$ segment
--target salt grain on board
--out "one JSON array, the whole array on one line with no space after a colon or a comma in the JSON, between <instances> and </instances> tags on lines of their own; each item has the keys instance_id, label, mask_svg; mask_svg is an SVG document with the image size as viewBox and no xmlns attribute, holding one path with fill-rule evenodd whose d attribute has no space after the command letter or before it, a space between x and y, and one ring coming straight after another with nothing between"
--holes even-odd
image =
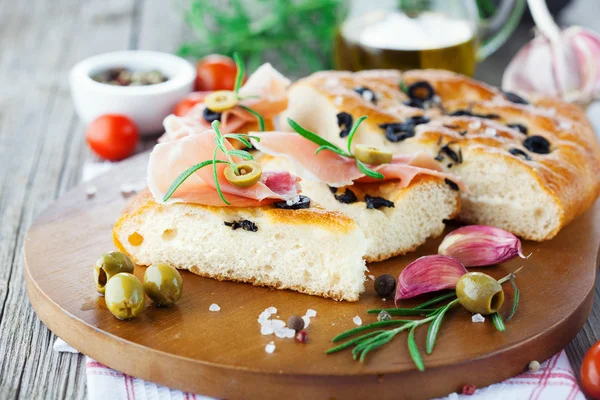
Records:
<instances>
[{"instance_id":1,"label":"salt grain on board","mask_svg":"<svg viewBox=\"0 0 600 400\"><path fill-rule=\"evenodd\" d=\"M274 342L272 341L266 345L265 348L265 352L270 354L274 352L276 347Z\"/></svg>"},{"instance_id":2,"label":"salt grain on board","mask_svg":"<svg viewBox=\"0 0 600 400\"><path fill-rule=\"evenodd\" d=\"M484 322L485 320L485 319L482 315L478 313L479 314L474 314L472 317L472 321L473 323Z\"/></svg>"},{"instance_id":3,"label":"salt grain on board","mask_svg":"<svg viewBox=\"0 0 600 400\"><path fill-rule=\"evenodd\" d=\"M215 303L214 303L210 305L209 310L209 311L214 312L220 311L220 307Z\"/></svg>"},{"instance_id":4,"label":"salt grain on board","mask_svg":"<svg viewBox=\"0 0 600 400\"><path fill-rule=\"evenodd\" d=\"M362 320L359 316L355 316L353 319L353 322L357 325L359 326L362 325Z\"/></svg>"}]
</instances>

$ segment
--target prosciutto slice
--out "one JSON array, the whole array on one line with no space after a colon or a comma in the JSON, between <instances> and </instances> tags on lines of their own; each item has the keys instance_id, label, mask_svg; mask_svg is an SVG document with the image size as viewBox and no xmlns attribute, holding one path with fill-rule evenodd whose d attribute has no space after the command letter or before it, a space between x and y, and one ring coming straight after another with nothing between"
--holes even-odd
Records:
<instances>
[{"instance_id":1,"label":"prosciutto slice","mask_svg":"<svg viewBox=\"0 0 600 400\"><path fill-rule=\"evenodd\" d=\"M173 181L184 171L194 165L213 158L213 153L216 146L215 139L216 135L214 131L208 130L177 140L157 144L151 153L147 171L148 186L156 202L163 203L163 198ZM230 184L223 175L227 164L217 164L217 177L222 192L231 206L246 207L258 206L272 203L276 201L297 199L299 191L298 178L286 172L264 171L259 182L247 188L239 188ZM226 206L217 192L213 174L213 166L209 165L202 168L194 173L182 183L166 203L187 202L213 206ZM228 159L222 152L217 151L217 159L222 160ZM233 149L232 145L226 142L227 149ZM242 159L233 157L234 162L238 162Z\"/></svg>"},{"instance_id":2,"label":"prosciutto slice","mask_svg":"<svg viewBox=\"0 0 600 400\"><path fill-rule=\"evenodd\" d=\"M272 119L287 108L287 99L286 90L291 82L276 70L267 62L261 66L254 72L240 89L239 94L242 99L239 103L256 111L266 120ZM183 137L200 133L212 127L203 117L203 113L206 107L202 100L212 92L196 92L191 95L199 102L184 117L178 117L170 114L163 122L165 132L159 139L160 143L179 139ZM247 123L256 121L256 117L240 107L235 107L222 113L220 129L223 134L237 132Z\"/></svg>"},{"instance_id":3,"label":"prosciutto slice","mask_svg":"<svg viewBox=\"0 0 600 400\"><path fill-rule=\"evenodd\" d=\"M341 187L351 185L355 182L381 182L382 180L367 176L359 170L354 159L342 156L328 150L324 150L315 155L318 145L294 132L264 132L258 133L254 132L250 134L260 138L260 142L252 140L254 146L259 150L269 155L285 157L294 165L295 169L302 178L315 180L323 182L333 187ZM443 172L437 162L424 152L406 155L394 155L391 163L369 167L382 174L385 180L397 180L400 188L407 187L416 175L423 174L449 179L463 188L463 184L457 177Z\"/></svg>"}]
</instances>

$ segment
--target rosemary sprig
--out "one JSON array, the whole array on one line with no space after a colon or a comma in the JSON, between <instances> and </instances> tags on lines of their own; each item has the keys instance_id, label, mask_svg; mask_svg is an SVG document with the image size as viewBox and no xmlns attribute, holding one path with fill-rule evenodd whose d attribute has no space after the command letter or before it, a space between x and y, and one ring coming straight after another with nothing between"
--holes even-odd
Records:
<instances>
[{"instance_id":1,"label":"rosemary sprig","mask_svg":"<svg viewBox=\"0 0 600 400\"><path fill-rule=\"evenodd\" d=\"M515 274L510 274L510 278L509 280L512 286L514 294L512 307L511 312L507 318L506 319L507 322L511 320L516 312L516 311L518 307L520 296L520 292L516 284L515 278Z\"/></svg>"},{"instance_id":2,"label":"rosemary sprig","mask_svg":"<svg viewBox=\"0 0 600 400\"><path fill-rule=\"evenodd\" d=\"M492 320L497 330L501 332L505 332L505 326L503 320L501 316L497 311L496 313L492 314Z\"/></svg>"},{"instance_id":3,"label":"rosemary sprig","mask_svg":"<svg viewBox=\"0 0 600 400\"><path fill-rule=\"evenodd\" d=\"M238 52L233 52L233 58L236 65L236 75L234 87L234 91L237 97L238 101L250 98L259 97L257 96L252 96L240 97L239 93L245 73L245 67L243 62ZM256 111L245 105L238 104L237 106L243 109L251 114L256 117L258 122L260 131L263 132L265 131L265 125L264 118ZM250 148L252 146L247 146Z\"/></svg>"},{"instance_id":4,"label":"rosemary sprig","mask_svg":"<svg viewBox=\"0 0 600 400\"><path fill-rule=\"evenodd\" d=\"M345 157L354 159L359 170L367 176L377 179L381 179L385 178L382 174L370 168L365 164L356 158L352 152L351 146L356 132L361 123L368 117L366 116L362 116L354 123L348 135L347 144L347 151L342 149L318 135L304 128L290 118L287 119L288 124L299 134L319 146L316 151L315 155L324 150L328 150Z\"/></svg>"},{"instance_id":5,"label":"rosemary sprig","mask_svg":"<svg viewBox=\"0 0 600 400\"><path fill-rule=\"evenodd\" d=\"M181 184L195 172L209 165L213 166L213 176L216 189L220 197L225 204L231 205L226 199L221 189L220 184L218 179L217 164L228 164L234 171L237 175L238 171L237 166L232 157L238 157L247 160L254 160L254 157L248 151L233 149L227 149L226 142L227 139L237 140L241 142L248 148L252 147L248 139L249 137L260 142L260 138L254 136L235 134L230 134L222 135L219 128L221 122L217 121L213 121L212 126L215 133L215 147L212 159L203 161L188 168L177 177L170 186L163 198L163 202L168 201ZM227 160L221 160L217 159L217 155L220 150L226 156Z\"/></svg>"}]
</instances>

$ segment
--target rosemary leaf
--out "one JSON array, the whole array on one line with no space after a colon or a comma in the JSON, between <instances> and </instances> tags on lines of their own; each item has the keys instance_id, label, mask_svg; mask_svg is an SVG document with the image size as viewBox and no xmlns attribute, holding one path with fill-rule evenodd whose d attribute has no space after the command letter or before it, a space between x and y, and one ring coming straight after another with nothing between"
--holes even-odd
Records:
<instances>
[{"instance_id":1,"label":"rosemary leaf","mask_svg":"<svg viewBox=\"0 0 600 400\"><path fill-rule=\"evenodd\" d=\"M513 302L511 311L509 315L506 319L507 322L511 320L515 314L518 307L520 296L520 292L516 284L514 275L511 275L510 280L514 293Z\"/></svg>"},{"instance_id":2,"label":"rosemary leaf","mask_svg":"<svg viewBox=\"0 0 600 400\"><path fill-rule=\"evenodd\" d=\"M443 318L445 314L452 306L456 304L457 300L456 300L443 307L429 327L426 342L426 354L431 354L432 353L436 338Z\"/></svg>"},{"instance_id":3,"label":"rosemary leaf","mask_svg":"<svg viewBox=\"0 0 600 400\"><path fill-rule=\"evenodd\" d=\"M408 346L410 354L416 366L420 371L424 371L425 367L420 353L415 340L414 334L416 327L416 325L410 329L408 336Z\"/></svg>"},{"instance_id":4,"label":"rosemary leaf","mask_svg":"<svg viewBox=\"0 0 600 400\"><path fill-rule=\"evenodd\" d=\"M173 182L170 186L163 198L163 202L166 202L173 194L177 189L187 178L200 169L208 165L213 164L213 160L207 160L200 163L194 165L190 167L180 174ZM216 163L227 163L226 161L216 160Z\"/></svg>"},{"instance_id":5,"label":"rosemary leaf","mask_svg":"<svg viewBox=\"0 0 600 400\"><path fill-rule=\"evenodd\" d=\"M318 147L315 153L315 154L319 154L322 150L329 150L333 152L343 156L347 156L347 154L342 150L336 147L331 147L327 145L322 145Z\"/></svg>"},{"instance_id":6,"label":"rosemary leaf","mask_svg":"<svg viewBox=\"0 0 600 400\"><path fill-rule=\"evenodd\" d=\"M264 118L257 112L249 107L238 104L238 107L242 108L256 117L258 121L260 131L263 132L265 131L265 125Z\"/></svg>"},{"instance_id":7,"label":"rosemary leaf","mask_svg":"<svg viewBox=\"0 0 600 400\"><path fill-rule=\"evenodd\" d=\"M388 332L384 332L362 341L352 350L352 352L354 360L356 360L360 353L361 352L367 347L372 344L380 342L382 338L383 338L391 332L394 332L392 331L386 331Z\"/></svg>"},{"instance_id":8,"label":"rosemary leaf","mask_svg":"<svg viewBox=\"0 0 600 400\"><path fill-rule=\"evenodd\" d=\"M236 72L236 76L235 81L234 90L236 94L237 95L241 86L242 82L245 72L244 64L238 52L234 52L233 54L233 58L235 62L237 71Z\"/></svg>"},{"instance_id":9,"label":"rosemary leaf","mask_svg":"<svg viewBox=\"0 0 600 400\"><path fill-rule=\"evenodd\" d=\"M334 343L360 332L370 329L385 326L402 324L415 322L411 320L389 320L387 321L379 321L375 322L355 328L349 330L338 335L332 339Z\"/></svg>"},{"instance_id":10,"label":"rosemary leaf","mask_svg":"<svg viewBox=\"0 0 600 400\"><path fill-rule=\"evenodd\" d=\"M352 154L351 144L353 140L355 134L357 130L360 125L367 117L368 116L362 116L354 123L348 135L347 144L348 154Z\"/></svg>"},{"instance_id":11,"label":"rosemary leaf","mask_svg":"<svg viewBox=\"0 0 600 400\"><path fill-rule=\"evenodd\" d=\"M217 161L216 156L218 148L219 147L216 147L213 153L213 161L212 159L213 165L213 174L215 186L218 193L220 197L225 204L230 205L230 203L226 200L222 191L221 190L220 185L218 179L218 175L216 165Z\"/></svg>"},{"instance_id":12,"label":"rosemary leaf","mask_svg":"<svg viewBox=\"0 0 600 400\"><path fill-rule=\"evenodd\" d=\"M382 338L378 341L374 343L372 343L365 348L363 350L361 354L359 359L361 363L364 362L366 356L370 351L378 348L386 344L394 338L395 334L396 333L392 334L389 334Z\"/></svg>"},{"instance_id":13,"label":"rosemary leaf","mask_svg":"<svg viewBox=\"0 0 600 400\"><path fill-rule=\"evenodd\" d=\"M312 142L321 146L326 146L337 149L339 151L335 151L339 154L342 154L348 157L352 157L352 155L346 153L341 149L325 139L314 133L305 129L296 122L290 118L287 119L288 124L299 134Z\"/></svg>"},{"instance_id":14,"label":"rosemary leaf","mask_svg":"<svg viewBox=\"0 0 600 400\"><path fill-rule=\"evenodd\" d=\"M242 150L237 150L233 149L235 150L228 150L228 153L231 155L241 158L245 160L254 160L254 158L251 154L246 151Z\"/></svg>"},{"instance_id":15,"label":"rosemary leaf","mask_svg":"<svg viewBox=\"0 0 600 400\"><path fill-rule=\"evenodd\" d=\"M420 316L425 315L429 313L437 311L439 309L430 309L400 308L391 308L387 309L372 309L367 311L368 314L377 314L383 311L387 311L390 315L401 316Z\"/></svg>"},{"instance_id":16,"label":"rosemary leaf","mask_svg":"<svg viewBox=\"0 0 600 400\"><path fill-rule=\"evenodd\" d=\"M444 294L441 295L429 300L424 302L417 306L413 307L414 310L422 309L438 303L448 299L455 298L456 296L455 290L451 292Z\"/></svg>"},{"instance_id":17,"label":"rosemary leaf","mask_svg":"<svg viewBox=\"0 0 600 400\"><path fill-rule=\"evenodd\" d=\"M386 332L385 330L380 330L376 331L370 332L364 335L354 338L342 344L335 347L329 349L325 352L326 354L330 354L344 349L361 341L367 338L377 335L381 333Z\"/></svg>"},{"instance_id":18,"label":"rosemary leaf","mask_svg":"<svg viewBox=\"0 0 600 400\"><path fill-rule=\"evenodd\" d=\"M408 94L408 88L405 82L404 83L404 79L401 78L399 84L401 90L406 94Z\"/></svg>"},{"instance_id":19,"label":"rosemary leaf","mask_svg":"<svg viewBox=\"0 0 600 400\"><path fill-rule=\"evenodd\" d=\"M492 314L492 320L495 326L498 331L503 332L505 331L505 326L502 318L498 312Z\"/></svg>"},{"instance_id":20,"label":"rosemary leaf","mask_svg":"<svg viewBox=\"0 0 600 400\"><path fill-rule=\"evenodd\" d=\"M383 174L382 174L367 167L364 163L357 159L356 158L356 163L360 171L366 175L373 178L378 179L382 179L384 178Z\"/></svg>"}]
</instances>

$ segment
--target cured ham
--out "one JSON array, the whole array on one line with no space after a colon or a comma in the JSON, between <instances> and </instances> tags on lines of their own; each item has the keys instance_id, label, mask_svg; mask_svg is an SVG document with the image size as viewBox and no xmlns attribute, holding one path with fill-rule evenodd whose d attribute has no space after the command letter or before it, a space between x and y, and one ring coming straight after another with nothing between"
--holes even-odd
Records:
<instances>
[{"instance_id":1,"label":"cured ham","mask_svg":"<svg viewBox=\"0 0 600 400\"><path fill-rule=\"evenodd\" d=\"M163 199L173 181L183 172L192 166L207 160L212 160L216 145L215 140L216 133L212 130L207 130L202 132L176 140L157 144L151 154L147 171L148 186L156 202L163 203ZM278 171L264 171L259 182L247 188L241 188L231 185L224 176L224 171L227 165L220 163L216 165L219 186L230 206L246 207L259 206L283 200L287 201L297 199L299 191L298 178L288 172ZM216 189L213 166L209 165L198 170L183 182L166 203L187 202L213 206L227 206L220 197ZM228 160L221 151L217 151L217 160ZM226 148L233 149L232 145L226 141ZM232 157L235 162L241 162L240 158Z\"/></svg>"},{"instance_id":2,"label":"cured ham","mask_svg":"<svg viewBox=\"0 0 600 400\"><path fill-rule=\"evenodd\" d=\"M254 146L264 153L274 156L284 157L292 163L301 177L323 182L333 187L341 187L351 185L355 182L381 182L381 180L367 176L359 170L354 159L342 156L329 150L324 150L315 155L318 145L294 132L264 132L251 134L258 137L260 141L252 140ZM369 167L385 176L383 180L397 180L400 188L407 187L416 175L423 174L450 179L462 188L462 183L455 176L443 172L437 162L424 152L406 155L398 154L393 156L391 163L373 166Z\"/></svg>"},{"instance_id":3,"label":"cured ham","mask_svg":"<svg viewBox=\"0 0 600 400\"><path fill-rule=\"evenodd\" d=\"M259 67L248 79L238 92L241 99L239 104L248 107L257 112L266 120L271 120L278 114L285 110L287 106L287 99L286 90L291 82L276 70L267 62ZM185 116L179 117L170 114L163 122L165 132L159 139L160 143L179 139L183 137L200 133L211 128L211 124L204 119L203 114L206 107L202 100L212 92L197 92L193 94L195 100L200 101ZM223 112L220 121L220 129L223 134L243 131L242 127L248 123L256 122L256 117L247 111L239 107L234 107Z\"/></svg>"}]
</instances>

